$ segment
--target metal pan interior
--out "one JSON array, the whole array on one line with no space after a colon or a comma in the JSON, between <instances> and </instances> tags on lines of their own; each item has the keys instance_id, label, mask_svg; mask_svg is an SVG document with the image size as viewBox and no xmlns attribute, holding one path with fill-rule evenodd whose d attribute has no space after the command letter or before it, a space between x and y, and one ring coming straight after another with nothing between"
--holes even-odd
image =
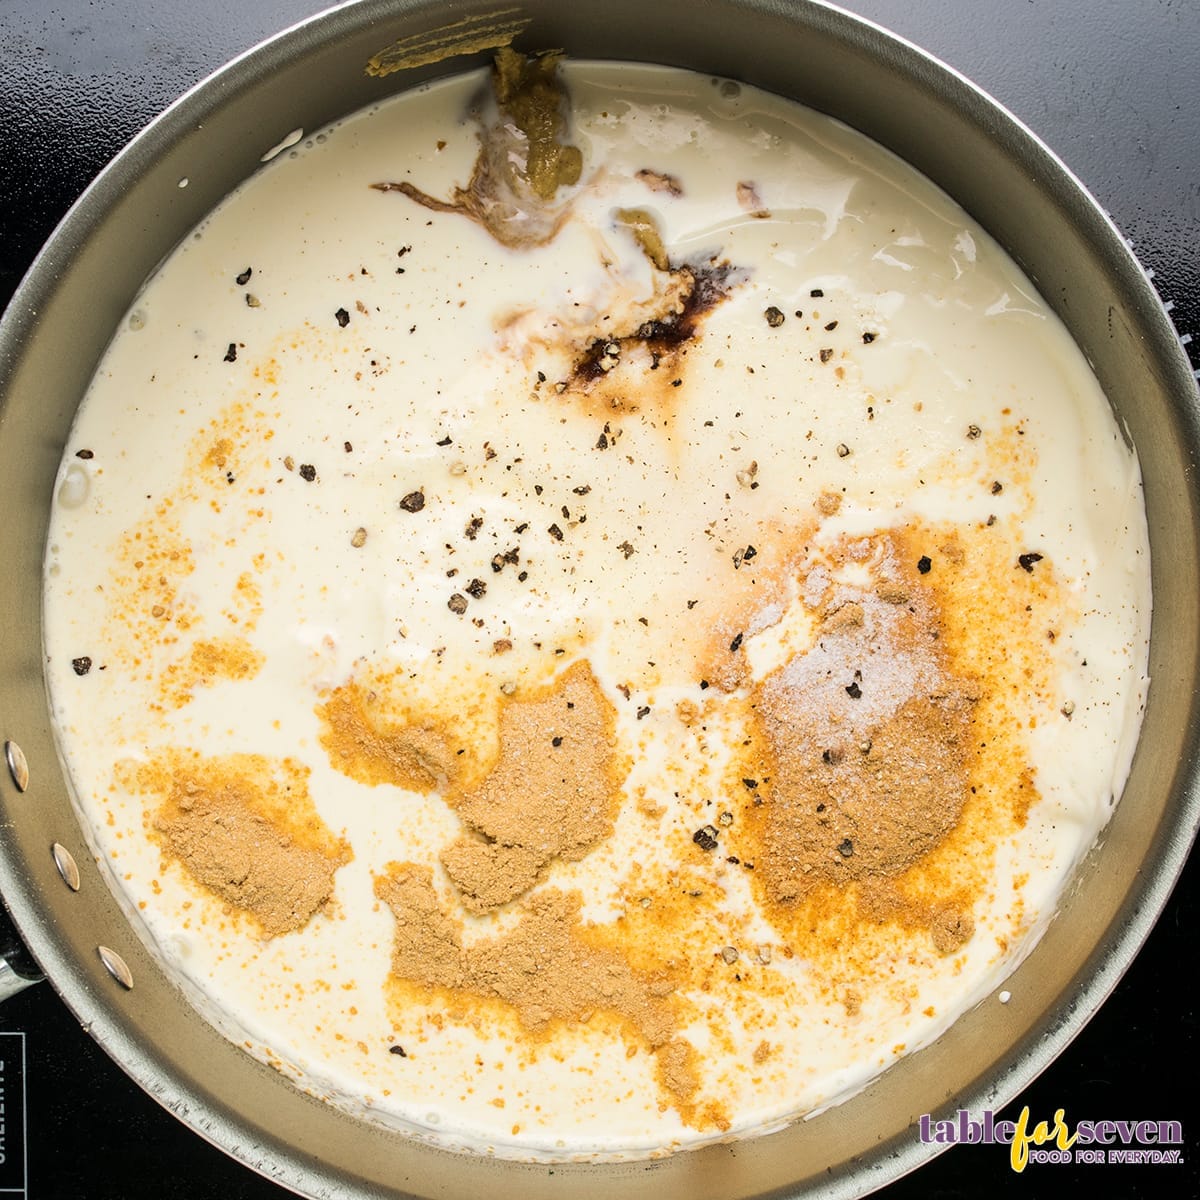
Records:
<instances>
[{"instance_id":1,"label":"metal pan interior","mask_svg":"<svg viewBox=\"0 0 1200 1200\"><path fill-rule=\"evenodd\" d=\"M920 1113L997 1105L1036 1075L1099 1005L1143 940L1185 858L1196 823L1194 682L1197 675L1197 500L1193 462L1200 439L1192 378L1157 298L1109 222L1047 150L962 79L879 30L822 5L740 1L700 9L672 0L649 8L621 0L597 9L541 1L499 11L483 4L379 3L368 0L319 17L244 57L178 103L131 146L74 208L16 296L0 336L0 464L11 501L0 531L5 593L0 609L0 714L29 762L29 790L0 789L5 838L0 890L42 964L79 1018L137 1081L205 1136L278 1181L313 1195L451 1195L651 1194L736 1197L773 1193L859 1196L911 1168L929 1153L912 1128ZM560 46L579 58L638 58L737 78L830 112L894 150L950 193L1005 246L1063 318L1092 363L1141 457L1155 569L1150 701L1143 736L1123 802L1049 932L1013 980L1029 1000L1021 1012L972 1011L933 1047L902 1061L853 1101L775 1135L648 1164L547 1169L458 1157L392 1136L312 1102L201 1023L125 923L90 860L65 793L49 725L41 673L40 576L49 495L69 424L100 354L142 281L188 229L258 165L263 152L294 128L312 129L413 83L484 62L485 53L436 61L378 80L363 74L366 60L398 39L507 25L517 28L522 45ZM48 849L54 842L71 849L83 875L79 894L64 887ZM106 970L96 947L110 946L128 963L135 985L127 991Z\"/></svg>"}]
</instances>

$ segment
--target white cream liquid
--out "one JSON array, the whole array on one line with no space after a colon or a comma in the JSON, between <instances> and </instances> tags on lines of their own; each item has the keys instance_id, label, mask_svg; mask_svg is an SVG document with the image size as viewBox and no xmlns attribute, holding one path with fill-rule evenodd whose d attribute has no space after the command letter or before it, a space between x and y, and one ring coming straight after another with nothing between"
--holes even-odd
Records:
<instances>
[{"instance_id":1,"label":"white cream liquid","mask_svg":"<svg viewBox=\"0 0 1200 1200\"><path fill-rule=\"evenodd\" d=\"M403 179L440 198L470 178L478 129L464 114L481 77L445 81L346 120L275 160L234 194L162 265L113 342L80 410L61 470L46 558L45 644L53 712L82 820L127 910L208 1017L235 1040L331 1102L438 1143L511 1157L638 1156L763 1129L845 1098L905 1052L927 1044L1006 977L1036 939L1122 788L1143 710L1150 613L1149 558L1138 467L1079 351L1018 269L956 205L889 154L832 121L753 90L667 69L570 63L565 69L585 171L560 234L540 249L506 250L472 221L369 186ZM697 641L715 629L743 630L754 677L813 649L819 635L797 598L756 607L754 583L794 553L921 525L962 529L968 567L1003 546L1004 578L980 578L979 622L1029 674L1005 710L1038 796L1021 827L995 827L971 906L975 932L956 953L937 954L924 931L883 930L850 982L761 912L738 842L744 797L725 794L741 734L737 695L699 688ZM585 656L617 713L618 744L634 759L613 833L578 861L552 863L544 886L582 890L586 920L630 923L632 938L654 937L655 863L678 864L719 897L707 945L688 940L680 952L705 960L709 990L688 994L683 1034L701 1055L699 1100L722 1108L723 1124L689 1119L664 1098L635 1036L589 1021L536 1040L433 999L398 1011L386 993L394 923L372 882L394 860L431 864L445 910L462 915L438 854L462 832L459 816L438 797L357 782L330 765L316 706L357 671L401 671L407 703L447 719L484 722L472 698L550 675ZM151 799L118 786L119 767L168 747L299 759L320 818L353 848L330 903L300 931L270 938L192 880L150 835ZM633 402L610 411L567 388L568 347L601 335L651 293L653 270L615 210L649 210L673 262L727 260L739 273L678 362L679 387L623 363ZM263 664L248 678L206 677L187 666L197 640L240 637ZM465 922L469 940L519 919L512 906ZM703 733L675 718L679 700L707 707ZM723 845L706 854L691 834L711 822ZM492 570L492 557L520 544L521 565ZM651 187L643 170L675 178L681 194ZM1037 620L990 625L1029 604ZM839 497L837 511L817 517L822 493ZM419 491L425 507L408 513L399 501Z\"/></svg>"}]
</instances>

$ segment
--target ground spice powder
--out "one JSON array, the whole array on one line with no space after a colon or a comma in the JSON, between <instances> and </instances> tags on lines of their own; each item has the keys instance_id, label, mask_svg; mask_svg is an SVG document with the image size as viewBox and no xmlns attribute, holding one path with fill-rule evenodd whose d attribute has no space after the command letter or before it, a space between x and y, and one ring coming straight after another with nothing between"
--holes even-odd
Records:
<instances>
[{"instance_id":1,"label":"ground spice powder","mask_svg":"<svg viewBox=\"0 0 1200 1200\"><path fill-rule=\"evenodd\" d=\"M331 899L336 870L352 859L351 849L320 820L307 789L308 768L292 759L273 760L251 753L206 758L191 752L167 748L144 764L121 764L117 780L132 791L156 795L160 803L150 819L151 831L160 843L165 859L177 861L187 875L237 910L251 917L269 938L300 929Z\"/></svg>"}]
</instances>

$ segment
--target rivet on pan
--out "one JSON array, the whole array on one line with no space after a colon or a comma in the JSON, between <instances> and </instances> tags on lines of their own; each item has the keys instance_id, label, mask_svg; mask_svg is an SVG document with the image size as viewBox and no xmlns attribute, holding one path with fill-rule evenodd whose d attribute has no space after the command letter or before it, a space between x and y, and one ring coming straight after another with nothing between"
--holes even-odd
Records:
<instances>
[{"instance_id":1,"label":"rivet on pan","mask_svg":"<svg viewBox=\"0 0 1200 1200\"><path fill-rule=\"evenodd\" d=\"M127 965L121 956L109 948L102 945L97 947L99 955L106 969L115 980L128 990L133 988L133 977Z\"/></svg>"},{"instance_id":2,"label":"rivet on pan","mask_svg":"<svg viewBox=\"0 0 1200 1200\"><path fill-rule=\"evenodd\" d=\"M78 891L80 887L80 874L76 863L70 852L63 846L57 842L52 845L53 858L57 869L63 880L72 891Z\"/></svg>"},{"instance_id":3,"label":"rivet on pan","mask_svg":"<svg viewBox=\"0 0 1200 1200\"><path fill-rule=\"evenodd\" d=\"M25 792L29 782L29 773L27 761L21 749L15 742L8 740L5 744L5 755L10 774L19 792Z\"/></svg>"}]
</instances>

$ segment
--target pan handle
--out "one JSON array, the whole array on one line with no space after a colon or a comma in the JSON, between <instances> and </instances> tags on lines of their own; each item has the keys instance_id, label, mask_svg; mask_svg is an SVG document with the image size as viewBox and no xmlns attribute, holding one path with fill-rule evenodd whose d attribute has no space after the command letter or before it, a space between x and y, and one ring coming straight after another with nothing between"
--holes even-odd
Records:
<instances>
[{"instance_id":1,"label":"pan handle","mask_svg":"<svg viewBox=\"0 0 1200 1200\"><path fill-rule=\"evenodd\" d=\"M4 907L0 903L0 1003L44 979L44 975L18 935Z\"/></svg>"},{"instance_id":2,"label":"pan handle","mask_svg":"<svg viewBox=\"0 0 1200 1200\"><path fill-rule=\"evenodd\" d=\"M19 974L7 959L0 959L0 1003L42 980L45 977L27 978Z\"/></svg>"}]
</instances>

